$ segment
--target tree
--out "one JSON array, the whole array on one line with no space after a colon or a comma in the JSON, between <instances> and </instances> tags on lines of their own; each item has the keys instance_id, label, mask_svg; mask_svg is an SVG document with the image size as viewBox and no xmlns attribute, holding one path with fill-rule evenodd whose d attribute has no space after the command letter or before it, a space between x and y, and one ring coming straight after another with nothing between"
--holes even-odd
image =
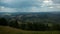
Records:
<instances>
[{"instance_id":1,"label":"tree","mask_svg":"<svg viewBox=\"0 0 60 34\"><path fill-rule=\"evenodd\" d=\"M8 23L6 19L4 18L0 18L0 25L4 25L4 26L8 25Z\"/></svg>"},{"instance_id":2,"label":"tree","mask_svg":"<svg viewBox=\"0 0 60 34\"><path fill-rule=\"evenodd\" d=\"M17 20L12 20L9 24L9 26L18 28L18 24Z\"/></svg>"}]
</instances>

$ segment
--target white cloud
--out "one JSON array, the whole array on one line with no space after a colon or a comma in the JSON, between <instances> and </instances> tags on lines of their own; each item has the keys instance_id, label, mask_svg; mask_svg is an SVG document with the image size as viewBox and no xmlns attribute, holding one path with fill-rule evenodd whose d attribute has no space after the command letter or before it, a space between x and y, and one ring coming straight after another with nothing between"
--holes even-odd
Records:
<instances>
[{"instance_id":1,"label":"white cloud","mask_svg":"<svg viewBox=\"0 0 60 34\"><path fill-rule=\"evenodd\" d=\"M55 8L53 7L48 7L51 8Z\"/></svg>"},{"instance_id":2,"label":"white cloud","mask_svg":"<svg viewBox=\"0 0 60 34\"><path fill-rule=\"evenodd\" d=\"M55 11L60 11L60 8L54 7L40 7L42 8L38 7L34 7L36 6L24 8L10 8L4 7L2 6L0 10L2 12L44 12ZM59 7L60 7L60 6L59 5Z\"/></svg>"},{"instance_id":3,"label":"white cloud","mask_svg":"<svg viewBox=\"0 0 60 34\"><path fill-rule=\"evenodd\" d=\"M58 8L60 8L60 6L55 6Z\"/></svg>"},{"instance_id":4,"label":"white cloud","mask_svg":"<svg viewBox=\"0 0 60 34\"><path fill-rule=\"evenodd\" d=\"M0 12L16 12L17 11L16 8L9 8L2 6L0 6Z\"/></svg>"}]
</instances>

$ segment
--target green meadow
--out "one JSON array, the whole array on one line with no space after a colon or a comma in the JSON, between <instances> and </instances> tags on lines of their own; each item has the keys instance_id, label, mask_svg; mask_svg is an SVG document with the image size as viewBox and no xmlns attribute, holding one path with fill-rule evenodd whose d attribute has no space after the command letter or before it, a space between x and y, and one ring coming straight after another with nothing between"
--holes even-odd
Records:
<instances>
[{"instance_id":1,"label":"green meadow","mask_svg":"<svg viewBox=\"0 0 60 34\"><path fill-rule=\"evenodd\" d=\"M7 26L0 26L0 34L60 34L60 31L27 31L19 29L14 28Z\"/></svg>"}]
</instances>

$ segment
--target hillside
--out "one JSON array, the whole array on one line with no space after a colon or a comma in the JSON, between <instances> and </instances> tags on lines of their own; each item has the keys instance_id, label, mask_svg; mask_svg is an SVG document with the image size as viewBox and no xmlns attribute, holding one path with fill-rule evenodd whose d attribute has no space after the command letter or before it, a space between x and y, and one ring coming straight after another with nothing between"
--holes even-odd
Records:
<instances>
[{"instance_id":1,"label":"hillside","mask_svg":"<svg viewBox=\"0 0 60 34\"><path fill-rule=\"evenodd\" d=\"M14 28L7 26L0 26L0 34L60 34L60 31L26 31L19 29Z\"/></svg>"}]
</instances>

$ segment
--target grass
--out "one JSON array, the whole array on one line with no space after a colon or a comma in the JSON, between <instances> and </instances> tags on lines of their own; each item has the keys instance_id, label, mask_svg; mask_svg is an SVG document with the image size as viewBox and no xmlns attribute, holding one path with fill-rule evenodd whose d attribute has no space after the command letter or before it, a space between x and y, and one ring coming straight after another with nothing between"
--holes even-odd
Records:
<instances>
[{"instance_id":1,"label":"grass","mask_svg":"<svg viewBox=\"0 0 60 34\"><path fill-rule=\"evenodd\" d=\"M26 31L19 29L14 28L7 26L0 26L0 34L60 34L60 31Z\"/></svg>"}]
</instances>

